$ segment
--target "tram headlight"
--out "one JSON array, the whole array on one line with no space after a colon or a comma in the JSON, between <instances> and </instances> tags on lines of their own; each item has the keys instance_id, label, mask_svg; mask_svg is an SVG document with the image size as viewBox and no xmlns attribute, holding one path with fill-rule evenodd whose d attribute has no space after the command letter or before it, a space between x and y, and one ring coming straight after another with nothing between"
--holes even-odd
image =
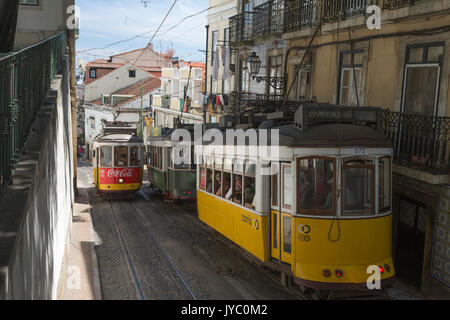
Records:
<instances>
[{"instance_id":1,"label":"tram headlight","mask_svg":"<svg viewBox=\"0 0 450 320\"><path fill-rule=\"evenodd\" d=\"M323 276L327 278L331 277L331 273L332 274L330 270L326 269L324 269L323 272Z\"/></svg>"},{"instance_id":2,"label":"tram headlight","mask_svg":"<svg viewBox=\"0 0 450 320\"><path fill-rule=\"evenodd\" d=\"M122 179L120 179L118 180L119 184L123 184L124 182L124 180Z\"/></svg>"}]
</instances>

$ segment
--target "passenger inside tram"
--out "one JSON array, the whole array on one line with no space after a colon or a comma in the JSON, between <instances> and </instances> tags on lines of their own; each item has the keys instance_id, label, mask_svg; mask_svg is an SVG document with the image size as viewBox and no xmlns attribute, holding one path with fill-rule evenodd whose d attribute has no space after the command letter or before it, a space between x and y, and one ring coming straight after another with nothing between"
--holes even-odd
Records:
<instances>
[{"instance_id":1,"label":"passenger inside tram","mask_svg":"<svg viewBox=\"0 0 450 320\"><path fill-rule=\"evenodd\" d=\"M238 204L241 204L242 200L242 178L241 176L237 176L235 177L234 186L234 190L233 194L232 201Z\"/></svg>"},{"instance_id":2,"label":"passenger inside tram","mask_svg":"<svg viewBox=\"0 0 450 320\"><path fill-rule=\"evenodd\" d=\"M206 190L208 193L212 193L213 185L213 175L212 170L208 169L207 172L207 186Z\"/></svg>"},{"instance_id":3,"label":"passenger inside tram","mask_svg":"<svg viewBox=\"0 0 450 320\"><path fill-rule=\"evenodd\" d=\"M246 207L253 210L255 209L254 203L255 193L254 179L253 178L253 182L251 178L246 178L245 183L246 186L244 190L244 203L245 207Z\"/></svg>"},{"instance_id":4,"label":"passenger inside tram","mask_svg":"<svg viewBox=\"0 0 450 320\"><path fill-rule=\"evenodd\" d=\"M215 195L217 196L221 196L222 188L222 184L221 173L217 173L215 179Z\"/></svg>"},{"instance_id":5,"label":"passenger inside tram","mask_svg":"<svg viewBox=\"0 0 450 320\"><path fill-rule=\"evenodd\" d=\"M222 192L223 190L223 194L220 195L226 199L226 200L230 200L232 194L231 183L231 173L225 172L223 174L223 185L221 189Z\"/></svg>"},{"instance_id":6,"label":"passenger inside tram","mask_svg":"<svg viewBox=\"0 0 450 320\"><path fill-rule=\"evenodd\" d=\"M303 181L301 181L300 188L300 202L302 209L312 209L313 207L313 199L314 187L312 183L312 179L309 173L306 173L303 178Z\"/></svg>"}]
</instances>

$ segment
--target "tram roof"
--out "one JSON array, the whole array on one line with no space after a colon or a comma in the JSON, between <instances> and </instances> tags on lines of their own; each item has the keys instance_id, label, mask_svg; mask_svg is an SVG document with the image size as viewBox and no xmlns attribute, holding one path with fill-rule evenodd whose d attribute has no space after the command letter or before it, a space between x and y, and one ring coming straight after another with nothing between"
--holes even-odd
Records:
<instances>
[{"instance_id":1,"label":"tram roof","mask_svg":"<svg viewBox=\"0 0 450 320\"><path fill-rule=\"evenodd\" d=\"M293 147L320 147L324 148L347 147L360 146L384 148L392 148L392 141L385 136L379 131L367 126L348 124L338 124L334 123L318 124L312 125L303 131L293 124L282 125L278 126L270 121L265 121L256 131L258 132L264 129L269 130L268 135L268 144L271 144L271 137L270 130L279 130L279 138L280 146ZM226 134L224 129L221 131L224 138L226 144ZM248 138L245 145L251 143ZM208 145L210 142L204 142L203 145Z\"/></svg>"},{"instance_id":2,"label":"tram roof","mask_svg":"<svg viewBox=\"0 0 450 320\"><path fill-rule=\"evenodd\" d=\"M319 124L311 126L306 130L302 131L292 124L270 128L280 130L280 145L296 147L349 147L354 146L383 147L390 148L393 146L392 141L385 136L379 131L366 126L350 124Z\"/></svg>"},{"instance_id":3,"label":"tram roof","mask_svg":"<svg viewBox=\"0 0 450 320\"><path fill-rule=\"evenodd\" d=\"M96 142L113 143L143 143L143 139L140 137L135 135L129 134L105 134L107 135L102 135L98 136L95 140Z\"/></svg>"}]
</instances>

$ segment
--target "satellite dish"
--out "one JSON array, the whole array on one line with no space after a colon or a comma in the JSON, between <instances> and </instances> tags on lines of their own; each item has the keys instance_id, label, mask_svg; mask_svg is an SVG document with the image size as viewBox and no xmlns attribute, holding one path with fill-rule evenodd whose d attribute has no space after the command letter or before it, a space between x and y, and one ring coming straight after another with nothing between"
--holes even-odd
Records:
<instances>
[{"instance_id":1,"label":"satellite dish","mask_svg":"<svg viewBox=\"0 0 450 320\"><path fill-rule=\"evenodd\" d=\"M78 65L80 69L84 71L85 70L86 66L87 65L85 60L81 58L78 61Z\"/></svg>"}]
</instances>

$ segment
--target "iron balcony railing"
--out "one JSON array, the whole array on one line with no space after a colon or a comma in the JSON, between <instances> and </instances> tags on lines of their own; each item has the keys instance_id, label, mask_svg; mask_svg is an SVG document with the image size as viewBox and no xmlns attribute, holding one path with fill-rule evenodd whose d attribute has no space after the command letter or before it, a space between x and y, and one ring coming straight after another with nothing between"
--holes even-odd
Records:
<instances>
[{"instance_id":1,"label":"iron balcony railing","mask_svg":"<svg viewBox=\"0 0 450 320\"><path fill-rule=\"evenodd\" d=\"M230 31L230 44L235 44L239 43L252 41L253 35L253 12L244 12L232 17L231 17L229 21Z\"/></svg>"},{"instance_id":2,"label":"iron balcony railing","mask_svg":"<svg viewBox=\"0 0 450 320\"><path fill-rule=\"evenodd\" d=\"M394 159L398 164L439 173L444 172L448 174L450 167L449 159L450 155L450 117L437 117L386 111L382 113L383 123L383 128L385 135L392 139L394 146Z\"/></svg>"},{"instance_id":3,"label":"iron balcony railing","mask_svg":"<svg viewBox=\"0 0 450 320\"><path fill-rule=\"evenodd\" d=\"M310 27L318 24L320 19L321 5L322 1L318 0L287 0L285 4L285 12L284 31L289 32L296 31L306 27Z\"/></svg>"},{"instance_id":4,"label":"iron balcony railing","mask_svg":"<svg viewBox=\"0 0 450 320\"><path fill-rule=\"evenodd\" d=\"M7 184L11 183L11 178L30 131L33 123L50 87L52 81L61 63L62 59L66 54L67 42L66 31L17 52L0 57L0 190Z\"/></svg>"},{"instance_id":5,"label":"iron balcony railing","mask_svg":"<svg viewBox=\"0 0 450 320\"><path fill-rule=\"evenodd\" d=\"M414 5L418 2L423 2L427 0L384 0L383 3L383 8L386 9L392 10Z\"/></svg>"},{"instance_id":6,"label":"iron balcony railing","mask_svg":"<svg viewBox=\"0 0 450 320\"><path fill-rule=\"evenodd\" d=\"M360 15L366 15L367 7L371 5L381 5L383 0L324 0L323 8L324 20L326 22L331 22L343 20L347 19L348 17L352 17Z\"/></svg>"},{"instance_id":7,"label":"iron balcony railing","mask_svg":"<svg viewBox=\"0 0 450 320\"><path fill-rule=\"evenodd\" d=\"M271 0L267 2L254 8L253 13L253 36L259 36L276 33L283 33L284 15L284 0Z\"/></svg>"}]
</instances>

